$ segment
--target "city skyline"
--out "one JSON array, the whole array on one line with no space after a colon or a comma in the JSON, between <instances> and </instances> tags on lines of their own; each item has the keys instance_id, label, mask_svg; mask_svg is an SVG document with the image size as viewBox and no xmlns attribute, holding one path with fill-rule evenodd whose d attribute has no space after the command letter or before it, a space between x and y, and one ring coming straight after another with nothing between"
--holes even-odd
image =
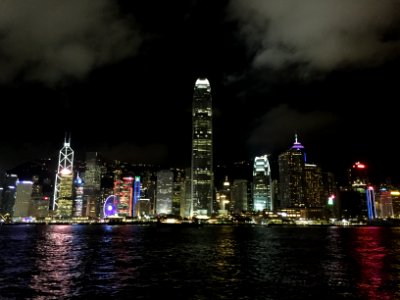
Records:
<instances>
[{"instance_id":1,"label":"city skyline","mask_svg":"<svg viewBox=\"0 0 400 300\"><path fill-rule=\"evenodd\" d=\"M0 92L3 102L3 126L0 150L0 170L6 170L26 160L48 156L56 157L66 131L71 132L72 146L78 156L87 151L97 151L116 159L190 166L191 133L190 128L193 85L198 77L208 77L212 89L213 107L214 161L221 164L268 154L273 165L279 154L290 148L296 132L307 153L307 160L339 175L356 161L364 161L382 182L388 175L397 184L400 178L397 171L400 167L394 144L397 131L396 112L392 107L399 83L397 72L399 66L397 16L396 1L367 1L362 4L330 1L309 1L300 5L294 1L253 1L190 2L185 6L154 1L139 4L126 1L96 1L76 2L62 1L57 4L47 1L18 3L3 1L0 16L0 29L5 33L0 39L0 63Z\"/></svg>"}]
</instances>

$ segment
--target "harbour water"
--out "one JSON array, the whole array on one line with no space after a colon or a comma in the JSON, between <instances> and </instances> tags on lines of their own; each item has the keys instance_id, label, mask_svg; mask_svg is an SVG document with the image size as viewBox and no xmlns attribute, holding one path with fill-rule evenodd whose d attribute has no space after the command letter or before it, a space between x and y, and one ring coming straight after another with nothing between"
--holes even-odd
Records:
<instances>
[{"instance_id":1,"label":"harbour water","mask_svg":"<svg viewBox=\"0 0 400 300\"><path fill-rule=\"evenodd\" d=\"M0 299L224 299L400 299L400 227L295 227L269 227L257 225L208 225L200 227L124 225L4 225L0 230Z\"/></svg>"}]
</instances>

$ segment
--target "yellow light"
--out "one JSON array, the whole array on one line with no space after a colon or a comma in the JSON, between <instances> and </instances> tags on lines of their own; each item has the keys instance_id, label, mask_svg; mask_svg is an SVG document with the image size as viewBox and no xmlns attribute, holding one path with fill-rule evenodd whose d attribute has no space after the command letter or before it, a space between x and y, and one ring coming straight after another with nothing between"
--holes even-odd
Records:
<instances>
[{"instance_id":1,"label":"yellow light","mask_svg":"<svg viewBox=\"0 0 400 300\"><path fill-rule=\"evenodd\" d=\"M400 192L398 191L391 191L391 195L398 196L400 195Z\"/></svg>"}]
</instances>

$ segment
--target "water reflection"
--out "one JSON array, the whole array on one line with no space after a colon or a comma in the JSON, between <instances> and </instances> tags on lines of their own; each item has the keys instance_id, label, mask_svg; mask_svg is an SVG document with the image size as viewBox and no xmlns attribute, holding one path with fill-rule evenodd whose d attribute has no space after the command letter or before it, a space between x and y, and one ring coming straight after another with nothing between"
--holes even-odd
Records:
<instances>
[{"instance_id":1,"label":"water reflection","mask_svg":"<svg viewBox=\"0 0 400 300\"><path fill-rule=\"evenodd\" d=\"M82 275L78 268L82 262L80 256L81 250L76 238L76 233L74 233L71 225L56 225L52 226L48 226L42 237L38 242L34 250L36 259L35 264L36 273L32 274L30 286L36 294L36 299L50 297L61 298L79 293L79 287L74 286L74 279Z\"/></svg>"},{"instance_id":2,"label":"water reflection","mask_svg":"<svg viewBox=\"0 0 400 300\"><path fill-rule=\"evenodd\" d=\"M390 249L388 249L388 232L387 228L377 227L367 227L365 228L359 228L355 237L354 246L354 258L357 260L359 273L357 287L359 293L369 299L395 299L390 286L393 282L389 272L391 267L388 263L388 255L390 255Z\"/></svg>"},{"instance_id":3,"label":"water reflection","mask_svg":"<svg viewBox=\"0 0 400 300\"><path fill-rule=\"evenodd\" d=\"M140 299L159 299L161 294L169 298L178 299L326 299L400 299L399 273L400 269L400 228L357 228L323 227L311 228L248 226L206 226L199 228L167 228L123 225L85 226L78 225L70 226L49 225L45 226L5 226L0 235L0 264L2 271L0 278L0 298L23 299L90 299L94 296L121 299L131 298Z\"/></svg>"}]
</instances>

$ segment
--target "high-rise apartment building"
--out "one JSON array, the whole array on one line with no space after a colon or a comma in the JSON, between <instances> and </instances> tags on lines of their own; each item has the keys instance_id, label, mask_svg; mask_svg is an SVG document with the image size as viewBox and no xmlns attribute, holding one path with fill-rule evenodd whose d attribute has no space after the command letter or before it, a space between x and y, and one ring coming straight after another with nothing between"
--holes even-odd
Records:
<instances>
[{"instance_id":1,"label":"high-rise apartment building","mask_svg":"<svg viewBox=\"0 0 400 300\"><path fill-rule=\"evenodd\" d=\"M213 211L214 177L213 170L213 142L212 119L212 104L211 89L209 81L204 78L198 78L194 87L192 110L192 152L191 173L192 215L203 216L210 215Z\"/></svg>"}]
</instances>

